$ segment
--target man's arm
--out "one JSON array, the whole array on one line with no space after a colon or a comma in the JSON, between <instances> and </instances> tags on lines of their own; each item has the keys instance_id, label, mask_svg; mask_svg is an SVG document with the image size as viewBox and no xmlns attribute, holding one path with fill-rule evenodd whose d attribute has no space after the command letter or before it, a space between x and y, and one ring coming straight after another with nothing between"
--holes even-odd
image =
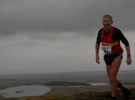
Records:
<instances>
[{"instance_id":1,"label":"man's arm","mask_svg":"<svg viewBox=\"0 0 135 100\"><path fill-rule=\"evenodd\" d=\"M95 51L96 59L95 59L97 63L100 63L99 58L99 52L101 40L101 29L98 33L98 34L95 46Z\"/></svg>"},{"instance_id":2,"label":"man's arm","mask_svg":"<svg viewBox=\"0 0 135 100\"><path fill-rule=\"evenodd\" d=\"M123 43L124 44L126 49L127 55L126 63L129 65L132 63L131 55L130 46L128 41L124 35L123 35L121 31L120 32L120 39Z\"/></svg>"},{"instance_id":3,"label":"man's arm","mask_svg":"<svg viewBox=\"0 0 135 100\"><path fill-rule=\"evenodd\" d=\"M125 46L127 54L127 58L126 62L129 66L132 62L131 55L130 46L128 41L121 31L117 29L117 33L120 33L116 35L117 38L122 41L122 42Z\"/></svg>"},{"instance_id":4,"label":"man's arm","mask_svg":"<svg viewBox=\"0 0 135 100\"><path fill-rule=\"evenodd\" d=\"M99 54L100 44L97 44L96 42L95 48L96 58L96 62L99 63L100 63L99 58Z\"/></svg>"},{"instance_id":5,"label":"man's arm","mask_svg":"<svg viewBox=\"0 0 135 100\"><path fill-rule=\"evenodd\" d=\"M127 58L126 62L129 66L132 62L130 49L130 46L125 46L126 48L127 54Z\"/></svg>"}]
</instances>

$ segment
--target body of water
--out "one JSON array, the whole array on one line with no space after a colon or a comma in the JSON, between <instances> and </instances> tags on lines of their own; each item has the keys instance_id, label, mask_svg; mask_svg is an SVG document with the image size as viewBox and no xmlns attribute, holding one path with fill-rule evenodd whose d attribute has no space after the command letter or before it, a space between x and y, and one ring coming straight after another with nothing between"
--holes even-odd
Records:
<instances>
[{"instance_id":1,"label":"body of water","mask_svg":"<svg viewBox=\"0 0 135 100\"><path fill-rule=\"evenodd\" d=\"M94 86L108 86L108 84L104 82L100 82L96 83L97 82L93 83L95 82L91 83L88 83L89 85Z\"/></svg>"},{"instance_id":2,"label":"body of water","mask_svg":"<svg viewBox=\"0 0 135 100\"><path fill-rule=\"evenodd\" d=\"M48 92L52 90L49 88L50 87L39 85L24 85L22 86L12 87L1 90L0 91L0 96L7 97L21 97L30 96L34 96L43 95Z\"/></svg>"}]
</instances>

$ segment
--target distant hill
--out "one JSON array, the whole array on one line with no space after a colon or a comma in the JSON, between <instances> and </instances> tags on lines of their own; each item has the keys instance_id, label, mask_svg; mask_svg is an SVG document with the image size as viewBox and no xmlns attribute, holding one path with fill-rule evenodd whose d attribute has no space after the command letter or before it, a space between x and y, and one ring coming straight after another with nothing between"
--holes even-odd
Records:
<instances>
[{"instance_id":1,"label":"distant hill","mask_svg":"<svg viewBox=\"0 0 135 100\"><path fill-rule=\"evenodd\" d=\"M108 80L107 75L105 71L92 71L90 72L68 72L52 73L47 73L31 74L26 74L10 75L1 75L0 77L0 81L7 80L19 80L34 81L38 82L39 81L47 82L54 81L66 81L64 80L68 81L89 82L108 82ZM135 77L134 79L135 74L135 70L131 70L121 71L121 69L118 75L118 78L124 82L131 83L135 83Z\"/></svg>"},{"instance_id":2,"label":"distant hill","mask_svg":"<svg viewBox=\"0 0 135 100\"><path fill-rule=\"evenodd\" d=\"M82 86L88 85L90 84L80 82L76 82L62 81L52 81L47 83L44 85L51 86L79 86L84 85Z\"/></svg>"}]
</instances>

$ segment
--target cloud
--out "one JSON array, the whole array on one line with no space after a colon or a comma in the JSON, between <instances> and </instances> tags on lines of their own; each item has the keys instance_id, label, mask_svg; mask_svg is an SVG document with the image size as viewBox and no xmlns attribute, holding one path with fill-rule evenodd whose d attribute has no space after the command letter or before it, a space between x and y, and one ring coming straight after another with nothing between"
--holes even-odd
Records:
<instances>
[{"instance_id":1,"label":"cloud","mask_svg":"<svg viewBox=\"0 0 135 100\"><path fill-rule=\"evenodd\" d=\"M71 35L67 33L59 33L55 39L51 40L43 39L42 41L41 39L39 40L32 38L27 35L26 35L23 33L19 33L14 36L12 36L8 37L3 40L0 40L0 52L1 74L10 73L10 74L17 73L36 73L51 72L74 71L76 70L77 71L89 69L90 60L92 57L92 55L88 52L93 52L93 49L90 49L89 45L94 46L90 39L88 38L79 36L78 35L77 33L72 33L72 35ZM78 36L77 38L74 37ZM82 67L83 65L83 69Z\"/></svg>"},{"instance_id":2,"label":"cloud","mask_svg":"<svg viewBox=\"0 0 135 100\"><path fill-rule=\"evenodd\" d=\"M134 5L135 1L131 0L127 1L127 0L112 1L104 0L98 1L100 0L93 0L95 1L89 0L37 0L11 0L13 1L6 0L2 0L0 4L0 16L1 14L0 21L1 19L0 28L0 33L6 35L14 34L21 31L39 31L54 32L58 33L59 32L74 32L87 33L91 32L90 35L97 28L101 27L101 19L103 15L107 13L111 14L114 18L115 19L115 23L118 27L122 27L120 25L128 24L123 28L128 29L134 29L134 24L132 20L134 20L135 14L133 13L135 8Z\"/></svg>"}]
</instances>

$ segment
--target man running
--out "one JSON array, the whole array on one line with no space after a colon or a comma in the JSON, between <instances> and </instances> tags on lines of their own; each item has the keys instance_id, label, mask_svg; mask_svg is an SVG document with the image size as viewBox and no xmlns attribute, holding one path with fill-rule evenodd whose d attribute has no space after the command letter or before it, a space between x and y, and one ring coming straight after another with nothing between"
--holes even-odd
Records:
<instances>
[{"instance_id":1,"label":"man running","mask_svg":"<svg viewBox=\"0 0 135 100\"><path fill-rule=\"evenodd\" d=\"M110 80L112 100L116 100L117 94L117 87L121 89L123 93L124 100L128 100L129 98L130 90L123 86L121 82L118 79L117 81L117 76L122 60L123 55L123 50L120 44L120 41L124 44L126 49L127 55L127 57L126 62L129 66L132 62L131 56L129 43L128 41L123 34L119 29L113 26L112 27L113 21L113 20L111 16L109 15L104 15L102 20L103 26L103 28L99 30L97 38L95 47L96 57L96 62L99 63L100 63L99 58L99 56L100 42L102 46L101 49L105 52L104 59L106 65L106 69L108 76L109 80Z\"/></svg>"}]
</instances>

